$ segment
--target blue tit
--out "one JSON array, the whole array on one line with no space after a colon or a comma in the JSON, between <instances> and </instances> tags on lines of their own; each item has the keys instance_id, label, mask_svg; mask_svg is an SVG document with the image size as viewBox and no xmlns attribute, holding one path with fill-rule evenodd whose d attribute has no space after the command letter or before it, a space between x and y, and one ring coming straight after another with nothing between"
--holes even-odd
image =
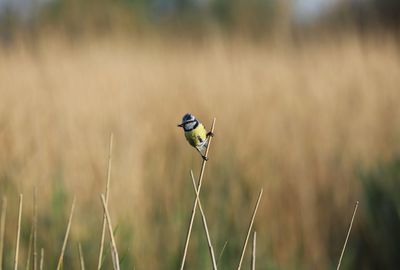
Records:
<instances>
[{"instance_id":1,"label":"blue tit","mask_svg":"<svg viewBox=\"0 0 400 270\"><path fill-rule=\"evenodd\" d=\"M213 135L212 131L207 133L205 128L202 123L201 123L192 115L190 113L186 113L182 119L182 123L177 126L183 128L186 139L189 143L192 146L198 151L204 160L207 160L205 153L208 143L208 137Z\"/></svg>"}]
</instances>

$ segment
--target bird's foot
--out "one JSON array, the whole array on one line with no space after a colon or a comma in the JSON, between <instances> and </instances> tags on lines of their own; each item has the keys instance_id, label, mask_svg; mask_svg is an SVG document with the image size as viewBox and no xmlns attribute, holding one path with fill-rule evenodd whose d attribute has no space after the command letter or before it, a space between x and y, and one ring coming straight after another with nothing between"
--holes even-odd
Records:
<instances>
[{"instance_id":1,"label":"bird's foot","mask_svg":"<svg viewBox=\"0 0 400 270\"><path fill-rule=\"evenodd\" d=\"M208 161L208 157L202 155L202 157L204 161Z\"/></svg>"},{"instance_id":2,"label":"bird's foot","mask_svg":"<svg viewBox=\"0 0 400 270\"><path fill-rule=\"evenodd\" d=\"M214 133L211 131L207 133L207 137L214 137Z\"/></svg>"}]
</instances>

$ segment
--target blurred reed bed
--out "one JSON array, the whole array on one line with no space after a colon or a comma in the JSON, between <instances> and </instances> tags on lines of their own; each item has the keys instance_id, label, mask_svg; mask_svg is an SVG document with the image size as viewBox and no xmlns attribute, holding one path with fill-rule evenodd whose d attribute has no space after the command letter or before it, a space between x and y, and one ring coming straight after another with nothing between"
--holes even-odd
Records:
<instances>
[{"instance_id":1,"label":"blurred reed bed","mask_svg":"<svg viewBox=\"0 0 400 270\"><path fill-rule=\"evenodd\" d=\"M8 199L4 264L9 268L12 264L18 193L25 193L19 258L24 262L27 253L33 208L30 195L34 187L38 187L38 248L44 247L45 267L55 267L63 240L72 198L76 195L77 200L69 242L64 259L65 269L79 269L77 242L81 242L86 266L91 269L96 265L103 217L99 194L104 192L107 170L108 141L110 132L114 132L113 170L109 204L122 268L171 269L179 266L190 207L194 195L189 170L199 171L200 157L187 144L176 125L184 112L194 113L209 127L214 116L219 120L201 195L217 257L228 240L220 265L224 270L236 266L246 231L248 217L260 187L264 187L264 196L254 224L257 234L257 265L264 269L326 269L335 265L340 254L353 204L361 195L362 188L356 172L358 168L368 168L378 161L390 160L399 150L400 114L400 67L398 46L395 40L385 36L359 36L345 33L342 37L320 39L295 45L289 42L273 43L263 42L255 43L244 39L213 37L195 41L132 37L117 35L106 38L90 38L74 42L52 34L37 40L35 44L19 39L12 48L0 50L0 190ZM206 242L198 216L195 223L187 260L188 269L210 269ZM109 254L105 259L105 267L112 267ZM348 256L343 265L351 265L353 256ZM362 225L356 219L354 231ZM251 263L248 255L244 263Z\"/></svg>"}]
</instances>

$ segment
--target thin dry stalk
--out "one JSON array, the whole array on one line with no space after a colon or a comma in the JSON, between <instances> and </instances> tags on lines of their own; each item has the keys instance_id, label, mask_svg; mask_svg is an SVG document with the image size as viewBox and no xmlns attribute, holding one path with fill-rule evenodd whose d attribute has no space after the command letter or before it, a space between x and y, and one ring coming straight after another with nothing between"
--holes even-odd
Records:
<instances>
[{"instance_id":1,"label":"thin dry stalk","mask_svg":"<svg viewBox=\"0 0 400 270\"><path fill-rule=\"evenodd\" d=\"M111 133L110 136L109 150L108 161L107 180L106 187L105 199L107 205L108 203L109 191L111 175L112 156L113 138L113 133ZM106 217L107 216L103 215L102 232L100 246L98 262L98 266L97 269L100 270L102 265L103 254L104 246L105 235L106 225Z\"/></svg>"},{"instance_id":2,"label":"thin dry stalk","mask_svg":"<svg viewBox=\"0 0 400 270\"><path fill-rule=\"evenodd\" d=\"M33 235L33 225L32 223L31 230L29 240L28 248L27 259L26 266L26 270L29 270L30 268L30 261L32 249Z\"/></svg>"},{"instance_id":3,"label":"thin dry stalk","mask_svg":"<svg viewBox=\"0 0 400 270\"><path fill-rule=\"evenodd\" d=\"M109 232L111 240L111 254L113 258L113 262L114 270L120 270L119 262L119 258L117 249L114 236L110 217L105 198L103 194L101 194L101 198L103 206L103 209L106 216L106 220L108 225Z\"/></svg>"},{"instance_id":4,"label":"thin dry stalk","mask_svg":"<svg viewBox=\"0 0 400 270\"><path fill-rule=\"evenodd\" d=\"M116 263L118 259L116 258L115 254L116 253L111 250L113 250L112 244L110 241L109 245L110 243L110 250L112 251L111 253L112 260L113 266L114 268L118 268L117 263Z\"/></svg>"},{"instance_id":5,"label":"thin dry stalk","mask_svg":"<svg viewBox=\"0 0 400 270\"><path fill-rule=\"evenodd\" d=\"M85 270L85 267L83 254L81 244L79 241L78 247L80 262L81 270Z\"/></svg>"},{"instance_id":6,"label":"thin dry stalk","mask_svg":"<svg viewBox=\"0 0 400 270\"><path fill-rule=\"evenodd\" d=\"M19 196L19 206L18 219L18 223L16 241L15 255L14 262L14 270L17 270L18 266L19 247L20 236L21 226L22 210L23 200L23 196L21 193Z\"/></svg>"},{"instance_id":7,"label":"thin dry stalk","mask_svg":"<svg viewBox=\"0 0 400 270\"><path fill-rule=\"evenodd\" d=\"M4 196L2 199L2 210L0 224L0 270L1 270L3 269L2 264L3 266L2 260L3 262L3 252L4 242L5 226L7 207L7 198Z\"/></svg>"},{"instance_id":8,"label":"thin dry stalk","mask_svg":"<svg viewBox=\"0 0 400 270\"><path fill-rule=\"evenodd\" d=\"M341 269L340 268L342 259L346 248L347 244L351 231L353 223L357 209L358 209L359 201L357 201L355 205L353 213L349 227L345 241L341 253L337 267L337 270Z\"/></svg>"},{"instance_id":9,"label":"thin dry stalk","mask_svg":"<svg viewBox=\"0 0 400 270\"><path fill-rule=\"evenodd\" d=\"M240 270L243 260L247 244L251 231L254 221L259 204L263 193L263 189L260 190L260 191L256 205L254 209L252 217L250 221L249 227L248 229L246 238L242 249L242 253L240 259L238 267L238 270Z\"/></svg>"},{"instance_id":10,"label":"thin dry stalk","mask_svg":"<svg viewBox=\"0 0 400 270\"><path fill-rule=\"evenodd\" d=\"M37 258L36 249L36 235L37 215L36 196L37 189L36 191L36 186L33 191L33 208L32 225L30 234L28 252L27 257L26 270L30 270L30 264L32 249L32 243L33 245L33 256L34 260L33 261L33 266L34 270L36 270L36 262Z\"/></svg>"},{"instance_id":11,"label":"thin dry stalk","mask_svg":"<svg viewBox=\"0 0 400 270\"><path fill-rule=\"evenodd\" d=\"M42 270L43 270L44 256L44 250L45 249L41 248L40 263L39 269Z\"/></svg>"},{"instance_id":12,"label":"thin dry stalk","mask_svg":"<svg viewBox=\"0 0 400 270\"><path fill-rule=\"evenodd\" d=\"M185 244L180 269L183 270L187 254L187 250L189 245L190 238L192 229L197 206L198 202L197 197L194 201L192 210L191 217L188 228ZM202 166L201 168L199 177L197 187L198 194L200 194L202 185L203 177L207 160L203 159ZM208 157L208 154L212 139L212 137L209 137L209 141L206 149L205 156L206 157ZM216 122L216 118L214 118L213 121L211 128L211 132L214 132L215 122Z\"/></svg>"},{"instance_id":13,"label":"thin dry stalk","mask_svg":"<svg viewBox=\"0 0 400 270\"><path fill-rule=\"evenodd\" d=\"M253 236L252 254L251 269L253 270L255 270L256 254L256 231L254 231Z\"/></svg>"},{"instance_id":14,"label":"thin dry stalk","mask_svg":"<svg viewBox=\"0 0 400 270\"><path fill-rule=\"evenodd\" d=\"M56 269L59 270L61 269L61 266L63 262L63 259L67 243L69 235L73 215L75 206L76 199L74 196L73 202L71 208L70 214L67 227L65 236L61 252Z\"/></svg>"},{"instance_id":15,"label":"thin dry stalk","mask_svg":"<svg viewBox=\"0 0 400 270\"><path fill-rule=\"evenodd\" d=\"M33 194L33 208L34 206L33 215L33 269L36 270L37 270L37 189L35 186Z\"/></svg>"},{"instance_id":16,"label":"thin dry stalk","mask_svg":"<svg viewBox=\"0 0 400 270\"><path fill-rule=\"evenodd\" d=\"M211 240L209 233L206 219L202 206L199 196L192 170L190 172L193 185L196 196L196 198L198 202L199 207L202 218L203 224L204 229L206 234L208 245L211 258L213 267L214 270L217 270L217 265Z\"/></svg>"}]
</instances>

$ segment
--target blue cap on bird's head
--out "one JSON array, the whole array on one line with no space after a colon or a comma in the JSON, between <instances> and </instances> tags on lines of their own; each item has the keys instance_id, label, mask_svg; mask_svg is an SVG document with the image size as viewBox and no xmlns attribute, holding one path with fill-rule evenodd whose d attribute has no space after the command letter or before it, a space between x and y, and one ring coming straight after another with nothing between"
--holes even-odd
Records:
<instances>
[{"instance_id":1,"label":"blue cap on bird's head","mask_svg":"<svg viewBox=\"0 0 400 270\"><path fill-rule=\"evenodd\" d=\"M186 113L183 117L182 119L182 123L177 126L179 127L183 127L185 124L196 121L196 118L192 115L190 113Z\"/></svg>"}]
</instances>

